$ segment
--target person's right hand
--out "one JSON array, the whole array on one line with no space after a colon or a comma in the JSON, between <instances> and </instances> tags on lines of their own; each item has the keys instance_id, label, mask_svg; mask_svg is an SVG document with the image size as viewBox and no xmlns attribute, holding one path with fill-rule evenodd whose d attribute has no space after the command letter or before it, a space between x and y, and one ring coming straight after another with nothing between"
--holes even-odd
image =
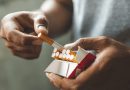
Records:
<instances>
[{"instance_id":1,"label":"person's right hand","mask_svg":"<svg viewBox=\"0 0 130 90\"><path fill-rule=\"evenodd\" d=\"M0 37L4 39L5 40L5 44L10 50L13 55L18 56L25 59L34 59L39 57L43 41L39 38L36 35L40 32L44 33L46 36L48 33L47 29L48 27L48 23L47 19L43 13L39 12L31 12L21 11L23 12L18 12L9 14L4 17L1 22L1 26Z\"/></svg>"}]
</instances>

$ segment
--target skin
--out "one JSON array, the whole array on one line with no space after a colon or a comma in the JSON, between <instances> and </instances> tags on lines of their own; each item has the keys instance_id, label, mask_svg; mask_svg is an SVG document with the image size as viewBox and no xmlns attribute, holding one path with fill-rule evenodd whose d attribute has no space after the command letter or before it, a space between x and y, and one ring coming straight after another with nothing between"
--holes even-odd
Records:
<instances>
[{"instance_id":1,"label":"skin","mask_svg":"<svg viewBox=\"0 0 130 90\"><path fill-rule=\"evenodd\" d=\"M70 79L64 78L58 75L56 75L52 73L46 73L47 76L52 84L58 88L62 89L63 90L130 90L130 77L129 79L130 73L129 71L130 65L129 66L130 60L130 48L127 46L121 43L109 38L103 36L103 37L86 38L82 38L71 44L64 46L68 49L76 50L78 47L79 46L87 50L94 50L97 52L95 61L91 64L91 66L77 76L76 79Z\"/></svg>"},{"instance_id":2,"label":"skin","mask_svg":"<svg viewBox=\"0 0 130 90\"><path fill-rule=\"evenodd\" d=\"M26 59L34 59L39 57L41 50L43 41L39 38L38 39L37 34L41 32L46 35L49 35L49 37L55 37L61 35L66 32L71 25L73 8L72 9L72 4L71 0L46 0L43 4L39 10L35 11L24 11L12 13L7 15L2 19L1 24L0 37L4 39L5 40L5 44L9 49L12 54L19 57ZM48 33L49 31L49 34Z\"/></svg>"},{"instance_id":3,"label":"skin","mask_svg":"<svg viewBox=\"0 0 130 90\"><path fill-rule=\"evenodd\" d=\"M24 11L12 13L7 15L2 19L1 24L0 37L4 39L5 40L5 44L10 50L13 55L23 58L28 59L34 59L39 57L42 46L43 41L37 37L37 33L41 32L46 35L49 35L49 37L55 37L61 35L66 32L71 25L72 20L73 8L72 1L70 0L46 0L41 7L40 10L34 11ZM97 57L94 63L87 69L83 72L75 79L68 79L51 73L47 73L47 75L51 83L55 86L64 90L129 90L130 88L130 77L129 79L130 73L129 71L130 65L129 66L130 60L130 48L121 43L109 38L105 37L97 37L95 38L83 38L78 40L74 43L64 46L68 49L76 50L77 46L81 46L83 48L87 50L96 50L97 53L96 56Z\"/></svg>"}]
</instances>

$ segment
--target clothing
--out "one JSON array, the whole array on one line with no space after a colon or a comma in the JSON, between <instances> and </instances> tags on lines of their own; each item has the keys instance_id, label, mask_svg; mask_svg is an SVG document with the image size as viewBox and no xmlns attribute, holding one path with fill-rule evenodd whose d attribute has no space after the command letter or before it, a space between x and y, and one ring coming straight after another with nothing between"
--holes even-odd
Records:
<instances>
[{"instance_id":1,"label":"clothing","mask_svg":"<svg viewBox=\"0 0 130 90\"><path fill-rule=\"evenodd\" d=\"M106 36L110 38L114 39L127 45L128 46L130 46L130 0L72 0L73 2L74 11L73 22L73 39L74 41L82 37L91 37Z\"/></svg>"}]
</instances>

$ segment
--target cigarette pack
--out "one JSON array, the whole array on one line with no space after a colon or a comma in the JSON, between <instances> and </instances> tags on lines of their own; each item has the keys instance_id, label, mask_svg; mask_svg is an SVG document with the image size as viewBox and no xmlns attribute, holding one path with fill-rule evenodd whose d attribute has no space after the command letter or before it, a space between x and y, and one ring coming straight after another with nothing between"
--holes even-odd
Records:
<instances>
[{"instance_id":1,"label":"cigarette pack","mask_svg":"<svg viewBox=\"0 0 130 90\"><path fill-rule=\"evenodd\" d=\"M57 74L67 78L72 79L76 78L76 76L77 76L83 71L89 67L94 61L96 57L92 54L84 50L83 48L79 47L78 48L78 49L75 59L76 60L80 63L71 62L66 60L67 61L59 60L53 60L51 64L46 68L45 72L49 72Z\"/></svg>"}]
</instances>

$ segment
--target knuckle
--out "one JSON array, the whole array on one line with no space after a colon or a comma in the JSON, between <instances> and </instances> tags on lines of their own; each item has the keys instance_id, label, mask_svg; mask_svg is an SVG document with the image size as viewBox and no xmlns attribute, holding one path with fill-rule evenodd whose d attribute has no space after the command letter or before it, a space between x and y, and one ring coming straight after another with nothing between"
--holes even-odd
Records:
<instances>
[{"instance_id":1,"label":"knuckle","mask_svg":"<svg viewBox=\"0 0 130 90\"><path fill-rule=\"evenodd\" d=\"M103 36L99 37L99 39L100 43L104 45L108 45L109 43L109 38L105 36Z\"/></svg>"},{"instance_id":2,"label":"knuckle","mask_svg":"<svg viewBox=\"0 0 130 90\"><path fill-rule=\"evenodd\" d=\"M13 41L12 40L12 36L13 38L12 33L12 31L10 29L7 33L6 31L6 37L9 42Z\"/></svg>"},{"instance_id":3,"label":"knuckle","mask_svg":"<svg viewBox=\"0 0 130 90\"><path fill-rule=\"evenodd\" d=\"M82 38L78 39L77 43L82 45L85 44L85 38Z\"/></svg>"},{"instance_id":4,"label":"knuckle","mask_svg":"<svg viewBox=\"0 0 130 90\"><path fill-rule=\"evenodd\" d=\"M1 21L2 24L6 23L5 22L10 20L11 18L12 20L13 15L14 17L13 13L11 13L6 15L5 15L3 19Z\"/></svg>"},{"instance_id":5,"label":"knuckle","mask_svg":"<svg viewBox=\"0 0 130 90\"><path fill-rule=\"evenodd\" d=\"M5 42L6 47L11 48L13 48L10 44L6 42L6 44Z\"/></svg>"},{"instance_id":6,"label":"knuckle","mask_svg":"<svg viewBox=\"0 0 130 90\"><path fill-rule=\"evenodd\" d=\"M47 18L45 16L38 13L39 14L35 14L35 18L33 18L37 21L41 21L41 22Z\"/></svg>"},{"instance_id":7,"label":"knuckle","mask_svg":"<svg viewBox=\"0 0 130 90\"><path fill-rule=\"evenodd\" d=\"M22 46L26 46L28 40L27 40L26 36L25 36L21 38L21 44Z\"/></svg>"},{"instance_id":8,"label":"knuckle","mask_svg":"<svg viewBox=\"0 0 130 90\"><path fill-rule=\"evenodd\" d=\"M1 21L2 26L10 15L9 13L8 15L4 16L4 17Z\"/></svg>"}]
</instances>

